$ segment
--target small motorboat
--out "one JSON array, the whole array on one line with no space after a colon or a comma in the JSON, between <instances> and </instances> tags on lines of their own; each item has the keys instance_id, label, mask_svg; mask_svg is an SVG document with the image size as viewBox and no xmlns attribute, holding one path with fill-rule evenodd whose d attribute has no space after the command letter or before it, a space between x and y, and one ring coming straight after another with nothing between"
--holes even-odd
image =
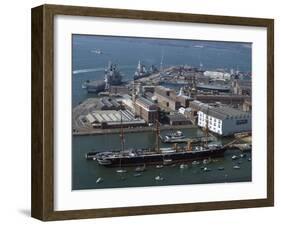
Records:
<instances>
[{"instance_id":1,"label":"small motorboat","mask_svg":"<svg viewBox=\"0 0 281 226\"><path fill-rule=\"evenodd\" d=\"M240 155L241 158L245 158L246 156L247 155L243 153L241 154Z\"/></svg>"},{"instance_id":2,"label":"small motorboat","mask_svg":"<svg viewBox=\"0 0 281 226\"><path fill-rule=\"evenodd\" d=\"M90 51L92 52L90 53L100 54L104 53L99 49L95 49Z\"/></svg>"},{"instance_id":3,"label":"small motorboat","mask_svg":"<svg viewBox=\"0 0 281 226\"><path fill-rule=\"evenodd\" d=\"M183 142L185 141L186 136L183 135L182 131L178 130L178 131L171 133L167 134L162 138L161 138L164 143L168 143Z\"/></svg>"},{"instance_id":4,"label":"small motorboat","mask_svg":"<svg viewBox=\"0 0 281 226\"><path fill-rule=\"evenodd\" d=\"M212 170L211 169L207 167L204 167L203 170L204 172L208 172Z\"/></svg>"},{"instance_id":5,"label":"small motorboat","mask_svg":"<svg viewBox=\"0 0 281 226\"><path fill-rule=\"evenodd\" d=\"M200 164L200 162L195 160L195 161L192 162L192 165L196 165Z\"/></svg>"},{"instance_id":6,"label":"small motorboat","mask_svg":"<svg viewBox=\"0 0 281 226\"><path fill-rule=\"evenodd\" d=\"M216 168L221 171L224 170L224 167L221 166L221 167Z\"/></svg>"},{"instance_id":7,"label":"small motorboat","mask_svg":"<svg viewBox=\"0 0 281 226\"><path fill-rule=\"evenodd\" d=\"M156 168L159 169L163 168L165 166L161 165L156 165Z\"/></svg>"},{"instance_id":8,"label":"small motorboat","mask_svg":"<svg viewBox=\"0 0 281 226\"><path fill-rule=\"evenodd\" d=\"M203 162L203 164L207 164L211 162L210 161L209 159L204 159Z\"/></svg>"},{"instance_id":9,"label":"small motorboat","mask_svg":"<svg viewBox=\"0 0 281 226\"><path fill-rule=\"evenodd\" d=\"M185 138L185 137L182 132L182 131L179 130L173 133L166 134L165 137L167 139L172 139L170 140L177 139L181 139Z\"/></svg>"},{"instance_id":10,"label":"small motorboat","mask_svg":"<svg viewBox=\"0 0 281 226\"><path fill-rule=\"evenodd\" d=\"M164 159L163 161L163 165L168 165L172 164L172 159Z\"/></svg>"},{"instance_id":11,"label":"small motorboat","mask_svg":"<svg viewBox=\"0 0 281 226\"><path fill-rule=\"evenodd\" d=\"M160 176L156 176L155 179L157 181L163 181L164 179L164 178Z\"/></svg>"},{"instance_id":12,"label":"small motorboat","mask_svg":"<svg viewBox=\"0 0 281 226\"><path fill-rule=\"evenodd\" d=\"M188 164L181 164L180 167L180 169L184 169L188 168Z\"/></svg>"},{"instance_id":13,"label":"small motorboat","mask_svg":"<svg viewBox=\"0 0 281 226\"><path fill-rule=\"evenodd\" d=\"M100 176L96 181L97 184L103 182L103 180Z\"/></svg>"},{"instance_id":14,"label":"small motorboat","mask_svg":"<svg viewBox=\"0 0 281 226\"><path fill-rule=\"evenodd\" d=\"M232 156L232 160L234 160L238 159L238 156L234 155Z\"/></svg>"},{"instance_id":15,"label":"small motorboat","mask_svg":"<svg viewBox=\"0 0 281 226\"><path fill-rule=\"evenodd\" d=\"M118 173L126 173L128 171L124 169L119 169L115 171Z\"/></svg>"},{"instance_id":16,"label":"small motorboat","mask_svg":"<svg viewBox=\"0 0 281 226\"><path fill-rule=\"evenodd\" d=\"M240 166L236 165L232 167L234 168L232 169L240 169Z\"/></svg>"},{"instance_id":17,"label":"small motorboat","mask_svg":"<svg viewBox=\"0 0 281 226\"><path fill-rule=\"evenodd\" d=\"M135 168L135 172L144 172L146 170L146 166L144 164L143 166L139 166Z\"/></svg>"}]
</instances>

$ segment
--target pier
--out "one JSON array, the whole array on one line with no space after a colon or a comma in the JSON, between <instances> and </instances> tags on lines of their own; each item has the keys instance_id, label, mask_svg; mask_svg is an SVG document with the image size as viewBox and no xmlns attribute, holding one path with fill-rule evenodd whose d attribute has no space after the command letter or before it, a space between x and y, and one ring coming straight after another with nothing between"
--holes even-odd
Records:
<instances>
[{"instance_id":1,"label":"pier","mask_svg":"<svg viewBox=\"0 0 281 226\"><path fill-rule=\"evenodd\" d=\"M226 147L232 149L238 149L242 152L251 151L252 147L252 142L251 144L252 136L247 133L243 133L245 134L237 135L236 135L234 140L224 145Z\"/></svg>"}]
</instances>

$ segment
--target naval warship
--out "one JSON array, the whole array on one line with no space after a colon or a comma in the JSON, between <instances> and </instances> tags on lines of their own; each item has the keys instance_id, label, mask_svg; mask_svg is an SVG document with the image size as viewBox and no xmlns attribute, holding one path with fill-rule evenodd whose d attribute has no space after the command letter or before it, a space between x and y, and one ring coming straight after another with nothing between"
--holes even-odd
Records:
<instances>
[{"instance_id":1,"label":"naval warship","mask_svg":"<svg viewBox=\"0 0 281 226\"><path fill-rule=\"evenodd\" d=\"M152 64L148 71L145 66L145 65L140 62L142 61L139 61L137 67L137 68L134 74L133 79L136 80L146 77L150 76L152 74L159 72L157 68L153 65Z\"/></svg>"},{"instance_id":2,"label":"naval warship","mask_svg":"<svg viewBox=\"0 0 281 226\"><path fill-rule=\"evenodd\" d=\"M116 64L112 64L110 60L106 69L105 68L104 76L104 80L96 80L92 81L88 80L82 84L82 88L86 89L88 93L96 93L101 92L107 90L109 90L110 86L119 85L123 84L122 83L122 76Z\"/></svg>"}]
</instances>

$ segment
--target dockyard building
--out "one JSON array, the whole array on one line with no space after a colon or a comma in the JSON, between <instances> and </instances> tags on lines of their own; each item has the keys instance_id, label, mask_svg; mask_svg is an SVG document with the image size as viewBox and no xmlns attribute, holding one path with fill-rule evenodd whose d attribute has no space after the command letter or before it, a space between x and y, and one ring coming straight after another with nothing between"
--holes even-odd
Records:
<instances>
[{"instance_id":1,"label":"dockyard building","mask_svg":"<svg viewBox=\"0 0 281 226\"><path fill-rule=\"evenodd\" d=\"M118 110L122 109L122 105L114 98L107 97L103 97L99 99L95 108L101 110Z\"/></svg>"},{"instance_id":2,"label":"dockyard building","mask_svg":"<svg viewBox=\"0 0 281 226\"><path fill-rule=\"evenodd\" d=\"M143 97L138 97L135 102L135 114L143 119L148 123L153 123L158 119L158 115L159 113L157 105L151 101Z\"/></svg>"},{"instance_id":3,"label":"dockyard building","mask_svg":"<svg viewBox=\"0 0 281 226\"><path fill-rule=\"evenodd\" d=\"M181 107L188 107L191 98L187 96L180 93L181 94L177 94L175 90L171 89L161 86L157 86L154 93L158 103L161 108L176 111L174 110L178 110Z\"/></svg>"},{"instance_id":4,"label":"dockyard building","mask_svg":"<svg viewBox=\"0 0 281 226\"><path fill-rule=\"evenodd\" d=\"M127 110L118 110L120 111L112 110L106 110L104 111L100 110L96 110L86 115L86 118L87 122L91 124L93 128L100 128L105 129L109 128L132 127L137 127L146 125L146 123L143 119L137 118L136 119L134 115L131 111Z\"/></svg>"},{"instance_id":5,"label":"dockyard building","mask_svg":"<svg viewBox=\"0 0 281 226\"><path fill-rule=\"evenodd\" d=\"M241 132L247 132L251 131L251 113L242 111L226 106L211 106L207 104L203 104L198 111L198 126L204 128L208 127L209 131L224 136L229 136Z\"/></svg>"},{"instance_id":6,"label":"dockyard building","mask_svg":"<svg viewBox=\"0 0 281 226\"><path fill-rule=\"evenodd\" d=\"M234 94L229 94L211 95L212 94L207 95L197 94L196 96L196 100L200 101L204 103L210 103L219 102L223 104L234 105L238 106L240 105L242 106L245 101L248 97L244 95Z\"/></svg>"},{"instance_id":7,"label":"dockyard building","mask_svg":"<svg viewBox=\"0 0 281 226\"><path fill-rule=\"evenodd\" d=\"M187 117L180 113L176 112L171 112L168 116L167 114L168 122L171 125L188 125L193 123L187 118Z\"/></svg>"}]
</instances>

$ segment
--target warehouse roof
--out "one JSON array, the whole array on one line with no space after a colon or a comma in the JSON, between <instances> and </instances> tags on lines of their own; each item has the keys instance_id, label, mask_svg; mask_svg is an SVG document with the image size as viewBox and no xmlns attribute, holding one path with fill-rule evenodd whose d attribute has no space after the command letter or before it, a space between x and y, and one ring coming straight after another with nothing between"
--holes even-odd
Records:
<instances>
[{"instance_id":1,"label":"warehouse roof","mask_svg":"<svg viewBox=\"0 0 281 226\"><path fill-rule=\"evenodd\" d=\"M150 100L143 97L138 97L136 101L137 104L140 105L145 108L149 110L157 110L157 106L151 101Z\"/></svg>"},{"instance_id":2,"label":"warehouse roof","mask_svg":"<svg viewBox=\"0 0 281 226\"><path fill-rule=\"evenodd\" d=\"M251 117L251 114L248 112L244 112L240 110L226 106L212 107L214 106L203 105L200 110L201 111L208 115L212 116L215 118L221 119L221 120L229 118L232 119L240 119L247 118Z\"/></svg>"},{"instance_id":3,"label":"warehouse roof","mask_svg":"<svg viewBox=\"0 0 281 226\"><path fill-rule=\"evenodd\" d=\"M175 121L173 122L178 121L187 121L188 119L186 117L179 113L174 113L167 116L168 117L170 121Z\"/></svg>"}]
</instances>

